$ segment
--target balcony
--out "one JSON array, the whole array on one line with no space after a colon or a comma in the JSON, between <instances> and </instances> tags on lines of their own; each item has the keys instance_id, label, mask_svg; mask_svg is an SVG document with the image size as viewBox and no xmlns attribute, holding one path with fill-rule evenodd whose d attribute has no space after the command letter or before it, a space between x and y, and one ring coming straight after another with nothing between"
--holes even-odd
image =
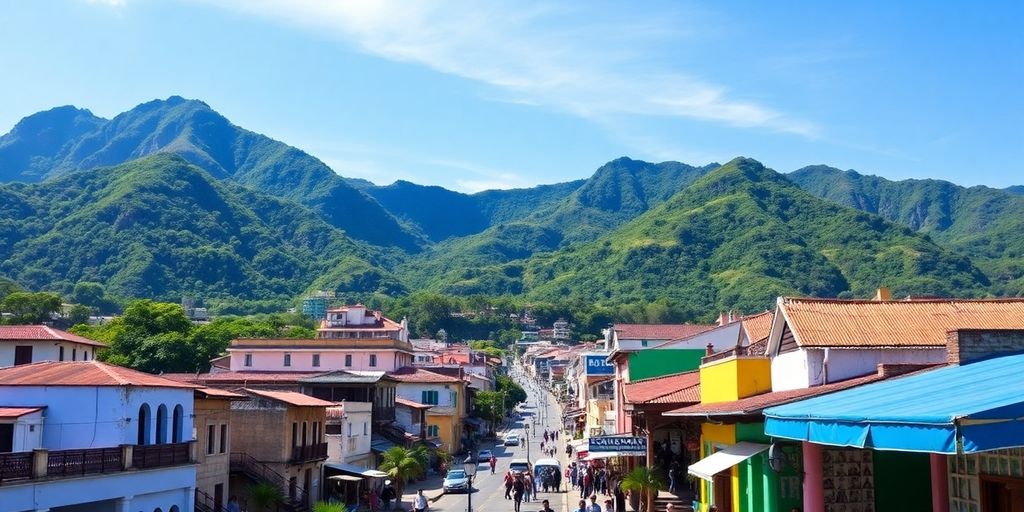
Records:
<instances>
[{"instance_id":1,"label":"balcony","mask_svg":"<svg viewBox=\"0 0 1024 512\"><path fill-rule=\"evenodd\" d=\"M303 446L293 446L291 456L289 459L289 463L300 463L310 461L326 459L327 457L327 442Z\"/></svg>"},{"instance_id":2,"label":"balcony","mask_svg":"<svg viewBox=\"0 0 1024 512\"><path fill-rule=\"evenodd\" d=\"M194 463L192 452L192 442L151 445L124 445L116 447L51 451L43 449L38 449L31 452L0 453L0 485L25 480L52 478L67 478L94 474L115 473L135 469L150 469L189 464Z\"/></svg>"}]
</instances>

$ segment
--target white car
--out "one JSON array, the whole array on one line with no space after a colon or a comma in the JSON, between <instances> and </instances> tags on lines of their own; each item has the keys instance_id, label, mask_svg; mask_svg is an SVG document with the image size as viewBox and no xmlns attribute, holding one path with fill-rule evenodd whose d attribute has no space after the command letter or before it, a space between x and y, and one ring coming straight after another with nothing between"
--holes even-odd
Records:
<instances>
[{"instance_id":1,"label":"white car","mask_svg":"<svg viewBox=\"0 0 1024 512\"><path fill-rule=\"evenodd\" d=\"M445 493L458 492L470 492L470 485L468 477L463 469L454 469L449 470L443 482L443 490Z\"/></svg>"},{"instance_id":2,"label":"white car","mask_svg":"<svg viewBox=\"0 0 1024 512\"><path fill-rule=\"evenodd\" d=\"M484 449L486 450L480 450L477 455L477 462L489 462L492 455L492 451Z\"/></svg>"},{"instance_id":3,"label":"white car","mask_svg":"<svg viewBox=\"0 0 1024 512\"><path fill-rule=\"evenodd\" d=\"M518 434L514 433L508 433L504 438L503 444L506 446L519 446L520 442Z\"/></svg>"}]
</instances>

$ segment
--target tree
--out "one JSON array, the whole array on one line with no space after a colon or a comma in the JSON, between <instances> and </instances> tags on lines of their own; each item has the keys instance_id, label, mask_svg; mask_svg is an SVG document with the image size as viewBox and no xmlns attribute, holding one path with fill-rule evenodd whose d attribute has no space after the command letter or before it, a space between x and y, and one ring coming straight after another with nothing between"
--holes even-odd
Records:
<instances>
[{"instance_id":1,"label":"tree","mask_svg":"<svg viewBox=\"0 0 1024 512\"><path fill-rule=\"evenodd\" d=\"M666 487L665 483L659 472L653 468L645 466L638 466L624 476L620 485L623 490L634 492L639 494L642 506L640 512L654 512L654 499L660 491Z\"/></svg>"},{"instance_id":2,"label":"tree","mask_svg":"<svg viewBox=\"0 0 1024 512\"><path fill-rule=\"evenodd\" d=\"M70 308L68 315L68 321L70 325L86 324L93 311L91 308L81 304L76 304Z\"/></svg>"},{"instance_id":3,"label":"tree","mask_svg":"<svg viewBox=\"0 0 1024 512\"><path fill-rule=\"evenodd\" d=\"M390 448L383 453L383 459L378 469L386 473L396 485L397 507L401 509L401 498L406 482L423 474L426 470L429 457L424 446L420 445L410 449L398 446Z\"/></svg>"},{"instance_id":4,"label":"tree","mask_svg":"<svg viewBox=\"0 0 1024 512\"><path fill-rule=\"evenodd\" d=\"M254 484L248 487L249 500L258 510L265 511L269 511L284 499L283 492L277 486L264 482Z\"/></svg>"},{"instance_id":5,"label":"tree","mask_svg":"<svg viewBox=\"0 0 1024 512\"><path fill-rule=\"evenodd\" d=\"M0 310L11 314L12 316L8 322L12 324L36 324L50 320L51 315L61 310L61 298L56 294L44 292L13 292L6 296L0 304Z\"/></svg>"},{"instance_id":6,"label":"tree","mask_svg":"<svg viewBox=\"0 0 1024 512\"><path fill-rule=\"evenodd\" d=\"M481 391L476 394L473 402L475 415L484 419L489 422L489 432L493 435L495 432L496 423L501 420L501 413L504 409L503 398L503 393L495 391Z\"/></svg>"}]
</instances>

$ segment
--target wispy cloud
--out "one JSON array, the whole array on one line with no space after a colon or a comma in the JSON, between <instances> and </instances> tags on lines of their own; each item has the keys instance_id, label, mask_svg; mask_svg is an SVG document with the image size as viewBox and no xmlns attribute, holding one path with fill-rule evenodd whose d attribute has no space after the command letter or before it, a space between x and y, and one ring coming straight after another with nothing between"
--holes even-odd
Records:
<instances>
[{"instance_id":1,"label":"wispy cloud","mask_svg":"<svg viewBox=\"0 0 1024 512\"><path fill-rule=\"evenodd\" d=\"M126 0L85 0L85 2L89 4L106 6L111 7L120 7L125 6Z\"/></svg>"},{"instance_id":2,"label":"wispy cloud","mask_svg":"<svg viewBox=\"0 0 1024 512\"><path fill-rule=\"evenodd\" d=\"M408 0L349 0L333 2L314 0L238 0L210 2L242 12L312 30L323 36L341 39L367 53L391 60L412 63L484 84L493 89L481 94L487 98L528 105L548 106L586 118L606 118L624 115L667 116L816 137L820 128L811 122L739 96L722 85L703 80L673 66L668 56L675 51L695 51L684 19L644 17L644 11L637 11L637 19L601 18L598 6L587 3L578 8L541 6L523 2L496 2Z\"/></svg>"}]
</instances>

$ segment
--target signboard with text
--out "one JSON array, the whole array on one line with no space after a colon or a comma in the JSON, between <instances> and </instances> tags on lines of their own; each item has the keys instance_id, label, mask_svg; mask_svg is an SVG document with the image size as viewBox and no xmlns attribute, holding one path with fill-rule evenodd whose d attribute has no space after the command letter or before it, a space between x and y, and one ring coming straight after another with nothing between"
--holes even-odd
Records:
<instances>
[{"instance_id":1,"label":"signboard with text","mask_svg":"<svg viewBox=\"0 0 1024 512\"><path fill-rule=\"evenodd\" d=\"M646 454L647 448L647 441L645 437L627 436L611 436L607 437L590 437L588 449L590 453L611 452L616 452L626 454L634 454L641 455Z\"/></svg>"},{"instance_id":2,"label":"signboard with text","mask_svg":"<svg viewBox=\"0 0 1024 512\"><path fill-rule=\"evenodd\" d=\"M586 373L588 376L597 375L615 375L615 367L606 361L606 356L602 355L586 355L584 358L586 366Z\"/></svg>"}]
</instances>

